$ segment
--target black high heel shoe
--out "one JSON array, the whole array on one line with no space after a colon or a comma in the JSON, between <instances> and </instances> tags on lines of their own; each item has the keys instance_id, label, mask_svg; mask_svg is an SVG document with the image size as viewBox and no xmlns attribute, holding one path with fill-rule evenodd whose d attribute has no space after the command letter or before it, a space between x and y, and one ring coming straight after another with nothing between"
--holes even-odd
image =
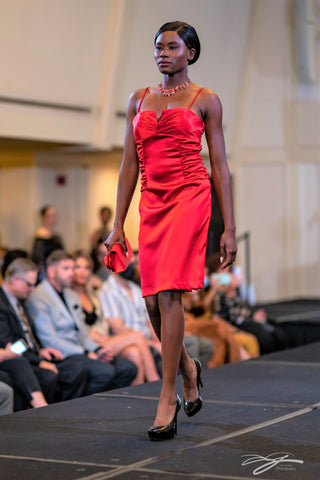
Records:
<instances>
[{"instance_id":1,"label":"black high heel shoe","mask_svg":"<svg viewBox=\"0 0 320 480\"><path fill-rule=\"evenodd\" d=\"M201 367L202 369L201 362L197 359L193 358L194 361L196 366L197 373L197 377L196 381L199 394L198 398L194 401L188 401L184 399L183 398L184 404L184 410L186 414L190 417L191 417L200 411L203 403L202 398L200 395L200 385L203 389L203 384L201 378Z\"/></svg>"},{"instance_id":2,"label":"black high heel shoe","mask_svg":"<svg viewBox=\"0 0 320 480\"><path fill-rule=\"evenodd\" d=\"M181 408L182 402L179 396L176 395L177 398L176 403L175 413L173 419L169 424L162 426L151 426L148 430L148 436L151 441L158 440L165 440L172 439L177 432L177 417L178 413Z\"/></svg>"}]
</instances>

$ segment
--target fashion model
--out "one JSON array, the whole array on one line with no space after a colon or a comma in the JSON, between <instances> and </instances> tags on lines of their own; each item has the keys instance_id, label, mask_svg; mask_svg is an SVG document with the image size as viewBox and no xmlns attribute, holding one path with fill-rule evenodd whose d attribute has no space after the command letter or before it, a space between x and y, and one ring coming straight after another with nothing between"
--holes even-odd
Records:
<instances>
[{"instance_id":1,"label":"fashion model","mask_svg":"<svg viewBox=\"0 0 320 480\"><path fill-rule=\"evenodd\" d=\"M201 363L189 357L183 344L184 328L183 292L203 288L207 236L211 212L211 193L209 176L200 156L202 135L205 133L209 151L212 177L223 216L225 229L221 237L221 267L225 268L234 262L236 254L235 228L231 186L225 151L222 123L222 109L220 101L215 93L192 82L188 75L188 67L198 60L200 53L200 41L193 27L183 22L175 21L163 25L156 34L154 57L162 77L160 84L135 91L131 96L128 104L124 154L119 177L116 214L113 230L105 242L107 249L119 242L126 252L124 225L125 219L136 185L140 166L141 182L139 249L142 291L154 330L161 341L163 365L162 387L155 419L147 434L151 440L163 440L171 438L177 433L177 416L182 404L188 417L195 414L203 407L199 389L201 385ZM176 378L179 367L183 378L184 397L182 402L176 392Z\"/></svg>"}]
</instances>

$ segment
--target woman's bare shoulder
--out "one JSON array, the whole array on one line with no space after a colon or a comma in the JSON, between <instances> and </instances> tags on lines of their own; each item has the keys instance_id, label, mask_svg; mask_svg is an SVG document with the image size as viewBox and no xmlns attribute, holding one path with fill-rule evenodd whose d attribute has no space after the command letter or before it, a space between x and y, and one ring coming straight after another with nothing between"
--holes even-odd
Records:
<instances>
[{"instance_id":1,"label":"woman's bare shoulder","mask_svg":"<svg viewBox=\"0 0 320 480\"><path fill-rule=\"evenodd\" d=\"M221 102L217 94L212 90L208 88L204 87L202 88L201 95L202 99L209 103L213 106L215 106L217 107L221 105Z\"/></svg>"},{"instance_id":2,"label":"woman's bare shoulder","mask_svg":"<svg viewBox=\"0 0 320 480\"><path fill-rule=\"evenodd\" d=\"M141 99L145 92L145 91L149 89L149 87L145 87L137 89L131 93L130 98L132 98L136 100L137 101Z\"/></svg>"},{"instance_id":3,"label":"woman's bare shoulder","mask_svg":"<svg viewBox=\"0 0 320 480\"><path fill-rule=\"evenodd\" d=\"M148 87L143 87L145 88L140 88L132 92L130 95L128 103L127 112L131 112L135 114L137 113L139 103L145 92Z\"/></svg>"},{"instance_id":4,"label":"woman's bare shoulder","mask_svg":"<svg viewBox=\"0 0 320 480\"><path fill-rule=\"evenodd\" d=\"M217 115L220 117L222 114L222 105L220 99L216 93L210 89L204 87L201 92L201 106L203 111L207 114L212 114Z\"/></svg>"}]
</instances>

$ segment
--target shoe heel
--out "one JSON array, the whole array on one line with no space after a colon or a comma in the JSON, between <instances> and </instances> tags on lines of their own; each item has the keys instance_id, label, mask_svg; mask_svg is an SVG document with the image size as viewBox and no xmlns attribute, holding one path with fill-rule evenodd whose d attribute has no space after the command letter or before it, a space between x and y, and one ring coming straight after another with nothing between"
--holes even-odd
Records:
<instances>
[{"instance_id":1,"label":"shoe heel","mask_svg":"<svg viewBox=\"0 0 320 480\"><path fill-rule=\"evenodd\" d=\"M148 432L147 432L150 440L165 440L172 439L177 433L177 416L182 404L180 397L176 395L177 399L176 400L176 404L175 413L173 418L171 422L167 425L157 427L153 426L149 428Z\"/></svg>"},{"instance_id":2,"label":"shoe heel","mask_svg":"<svg viewBox=\"0 0 320 480\"><path fill-rule=\"evenodd\" d=\"M201 377L201 363L198 359L194 358L193 357L193 362L194 360L196 366L197 376L196 381L199 394L198 398L194 401L188 401L184 399L184 410L186 414L190 417L194 415L200 411L202 407L203 402L201 397L200 394L200 385L203 389L203 385Z\"/></svg>"},{"instance_id":3,"label":"shoe heel","mask_svg":"<svg viewBox=\"0 0 320 480\"><path fill-rule=\"evenodd\" d=\"M201 377L201 373L202 367L201 362L197 359L193 359L195 363L197 372L197 388L199 389L200 385L203 389L203 385Z\"/></svg>"}]
</instances>

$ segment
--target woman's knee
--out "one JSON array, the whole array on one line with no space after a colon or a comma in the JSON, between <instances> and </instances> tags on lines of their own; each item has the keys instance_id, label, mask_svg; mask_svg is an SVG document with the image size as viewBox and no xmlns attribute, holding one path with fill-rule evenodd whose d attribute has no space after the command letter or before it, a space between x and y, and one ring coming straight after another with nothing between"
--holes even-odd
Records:
<instances>
[{"instance_id":1,"label":"woman's knee","mask_svg":"<svg viewBox=\"0 0 320 480\"><path fill-rule=\"evenodd\" d=\"M159 305L161 305L161 307L166 309L174 307L179 307L183 308L182 299L182 291L180 290L165 290L167 291L163 291L159 292L158 296L159 300Z\"/></svg>"},{"instance_id":2,"label":"woman's knee","mask_svg":"<svg viewBox=\"0 0 320 480\"><path fill-rule=\"evenodd\" d=\"M145 301L146 307L148 311L150 317L155 317L160 315L160 313L158 299L157 295L151 295L146 297L145 296Z\"/></svg>"},{"instance_id":3,"label":"woman's knee","mask_svg":"<svg viewBox=\"0 0 320 480\"><path fill-rule=\"evenodd\" d=\"M146 343L146 339L144 335L139 331L132 331L134 332L130 332L129 337L133 345L131 346L144 346ZM137 345L134 345L135 344Z\"/></svg>"},{"instance_id":4,"label":"woman's knee","mask_svg":"<svg viewBox=\"0 0 320 480\"><path fill-rule=\"evenodd\" d=\"M139 368L142 364L142 360L141 353L139 347L135 345L132 345L127 347L121 352L121 356L135 363L138 367Z\"/></svg>"}]
</instances>

